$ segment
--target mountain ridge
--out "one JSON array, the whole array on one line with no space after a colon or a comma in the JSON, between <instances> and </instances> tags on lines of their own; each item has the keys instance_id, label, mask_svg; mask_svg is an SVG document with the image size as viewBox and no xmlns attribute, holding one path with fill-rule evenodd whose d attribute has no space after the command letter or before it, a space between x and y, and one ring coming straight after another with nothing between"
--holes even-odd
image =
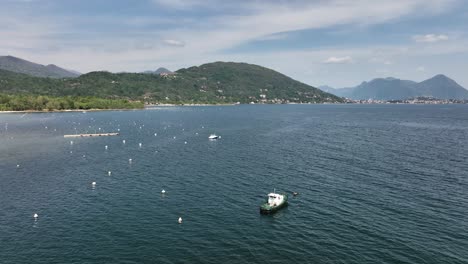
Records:
<instances>
[{"instance_id":1,"label":"mountain ridge","mask_svg":"<svg viewBox=\"0 0 468 264\"><path fill-rule=\"evenodd\" d=\"M341 98L295 80L283 74L261 66L251 64L232 62L215 62L181 69L172 74L167 75L135 73L90 72L75 78L61 79L42 78L4 71L0 71L0 92L11 94L29 94L55 96L92 96L102 98L119 98L144 101L148 103L199 104L238 103L327 103L344 102Z\"/></svg>"},{"instance_id":2,"label":"mountain ridge","mask_svg":"<svg viewBox=\"0 0 468 264\"><path fill-rule=\"evenodd\" d=\"M18 73L21 73L33 76L40 77L59 78L63 78L76 77L81 75L74 71L70 71L53 64L44 65L36 63L20 58L9 55L5 56L0 56L0 69Z\"/></svg>"},{"instance_id":3,"label":"mountain ridge","mask_svg":"<svg viewBox=\"0 0 468 264\"><path fill-rule=\"evenodd\" d=\"M404 80L392 77L380 78L376 78L369 81L365 81L355 87L341 88L333 88L328 90L335 95L357 100L365 100L369 99L378 100L398 100L419 97L431 97L441 99L468 99L468 91L446 75L438 74L430 78L420 82L416 82L408 80Z\"/></svg>"}]
</instances>

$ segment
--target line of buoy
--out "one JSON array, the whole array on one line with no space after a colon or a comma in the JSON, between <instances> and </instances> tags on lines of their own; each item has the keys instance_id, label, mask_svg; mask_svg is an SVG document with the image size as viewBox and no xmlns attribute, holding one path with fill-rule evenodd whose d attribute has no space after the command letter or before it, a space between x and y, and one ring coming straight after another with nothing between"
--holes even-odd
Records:
<instances>
[{"instance_id":1,"label":"line of buoy","mask_svg":"<svg viewBox=\"0 0 468 264\"><path fill-rule=\"evenodd\" d=\"M178 222L180 225L182 222L182 217L179 217Z\"/></svg>"},{"instance_id":2,"label":"line of buoy","mask_svg":"<svg viewBox=\"0 0 468 264\"><path fill-rule=\"evenodd\" d=\"M163 194L165 194L166 191L164 189L160 192Z\"/></svg>"},{"instance_id":3,"label":"line of buoy","mask_svg":"<svg viewBox=\"0 0 468 264\"><path fill-rule=\"evenodd\" d=\"M37 213L34 213L33 218L36 219L39 217Z\"/></svg>"},{"instance_id":4,"label":"line of buoy","mask_svg":"<svg viewBox=\"0 0 468 264\"><path fill-rule=\"evenodd\" d=\"M112 172L110 171L108 171L108 175L111 176Z\"/></svg>"}]
</instances>

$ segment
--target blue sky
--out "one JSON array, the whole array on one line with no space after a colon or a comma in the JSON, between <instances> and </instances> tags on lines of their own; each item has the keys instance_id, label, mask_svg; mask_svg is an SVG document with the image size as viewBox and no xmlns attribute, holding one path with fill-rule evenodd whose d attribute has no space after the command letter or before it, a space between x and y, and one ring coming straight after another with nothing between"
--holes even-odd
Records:
<instances>
[{"instance_id":1,"label":"blue sky","mask_svg":"<svg viewBox=\"0 0 468 264\"><path fill-rule=\"evenodd\" d=\"M242 1L188 0L0 0L0 55L12 55L43 64L51 63L85 73L94 70L123 71L142 71L165 67L172 70L215 61L232 61L253 63L274 69L305 83L316 86L326 84L335 87L354 86L365 80L389 76L420 81L440 73L446 74L468 89L468 7L464 0L329 0L291 0L260 0Z\"/></svg>"}]
</instances>

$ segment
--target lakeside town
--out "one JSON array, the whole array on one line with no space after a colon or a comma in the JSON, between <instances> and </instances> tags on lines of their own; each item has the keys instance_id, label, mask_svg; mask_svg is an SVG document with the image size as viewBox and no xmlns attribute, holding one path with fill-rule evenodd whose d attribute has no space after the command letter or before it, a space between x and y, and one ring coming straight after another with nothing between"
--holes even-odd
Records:
<instances>
[{"instance_id":1,"label":"lakeside town","mask_svg":"<svg viewBox=\"0 0 468 264\"><path fill-rule=\"evenodd\" d=\"M450 99L441 99L430 97L418 97L414 98L405 99L397 100L377 100L373 99L361 100L355 100L347 98L345 100L346 103L359 104L468 104L468 100Z\"/></svg>"}]
</instances>

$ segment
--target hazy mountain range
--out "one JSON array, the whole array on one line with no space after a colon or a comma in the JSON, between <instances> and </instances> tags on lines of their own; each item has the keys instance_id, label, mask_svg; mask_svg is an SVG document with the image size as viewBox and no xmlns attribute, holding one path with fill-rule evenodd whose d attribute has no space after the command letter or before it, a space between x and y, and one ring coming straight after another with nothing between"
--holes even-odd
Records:
<instances>
[{"instance_id":1,"label":"hazy mountain range","mask_svg":"<svg viewBox=\"0 0 468 264\"><path fill-rule=\"evenodd\" d=\"M378 100L391 100L406 99L414 97L432 97L442 99L468 99L468 91L451 79L444 75L439 74L427 80L418 83L410 80L403 80L391 77L385 78L378 78L368 82L364 82L355 87L341 88L336 89L329 86L319 86L319 89L340 97L344 97L359 100L373 99ZM261 75L259 81L267 83L266 90L271 86L275 87L276 81L282 84L286 84L285 78L278 78L281 74L259 66L240 63L234 63L228 64L224 63L216 63L212 64L206 64L204 68L209 65L214 77L213 81L221 77L213 73L221 72L227 76L233 75L237 78L229 78L229 82L232 82L232 86L237 86L249 78L252 73L248 71L256 72ZM26 60L11 56L0 56L0 70L5 70L9 72L20 73L37 77L64 78L74 78L80 76L78 72L71 70L64 69L52 64L46 65L37 64ZM162 67L154 71L145 71L144 74L155 75L166 73L170 74L174 73L179 74L186 71L184 69L174 72ZM245 88L250 87L254 90L258 90L254 83L250 84L242 88L242 94L248 94L252 99L258 96L251 92L246 92ZM289 92L285 90L281 94L283 99L289 98L289 99L302 97L294 97L294 91ZM293 86L309 87L315 89L312 93L317 93L318 89L304 84L297 85L295 81L289 78L289 81L295 84ZM232 99L237 98L237 96L231 93ZM320 94L319 98L327 96L324 94ZM192 85L199 86L198 81ZM197 69L197 67L192 67L188 69ZM280 89L287 89L287 87L282 88L278 87Z\"/></svg>"},{"instance_id":2,"label":"hazy mountain range","mask_svg":"<svg viewBox=\"0 0 468 264\"><path fill-rule=\"evenodd\" d=\"M391 77L374 79L368 82L364 82L355 87L341 88L338 89L327 86L319 86L320 89L338 96L358 100L374 99L375 100L395 100L412 98L417 97L432 97L442 99L468 99L468 90L467 90L445 75L440 74L421 82L416 82L408 80L403 80Z\"/></svg>"},{"instance_id":3,"label":"hazy mountain range","mask_svg":"<svg viewBox=\"0 0 468 264\"><path fill-rule=\"evenodd\" d=\"M163 67L158 68L157 70L153 71L145 71L142 73L149 74L172 74L173 72Z\"/></svg>"},{"instance_id":4,"label":"hazy mountain range","mask_svg":"<svg viewBox=\"0 0 468 264\"><path fill-rule=\"evenodd\" d=\"M29 75L39 77L61 78L70 77L76 77L81 74L78 72L64 69L52 64L47 65L43 65L35 63L15 57L11 56L0 56L0 69Z\"/></svg>"}]
</instances>

